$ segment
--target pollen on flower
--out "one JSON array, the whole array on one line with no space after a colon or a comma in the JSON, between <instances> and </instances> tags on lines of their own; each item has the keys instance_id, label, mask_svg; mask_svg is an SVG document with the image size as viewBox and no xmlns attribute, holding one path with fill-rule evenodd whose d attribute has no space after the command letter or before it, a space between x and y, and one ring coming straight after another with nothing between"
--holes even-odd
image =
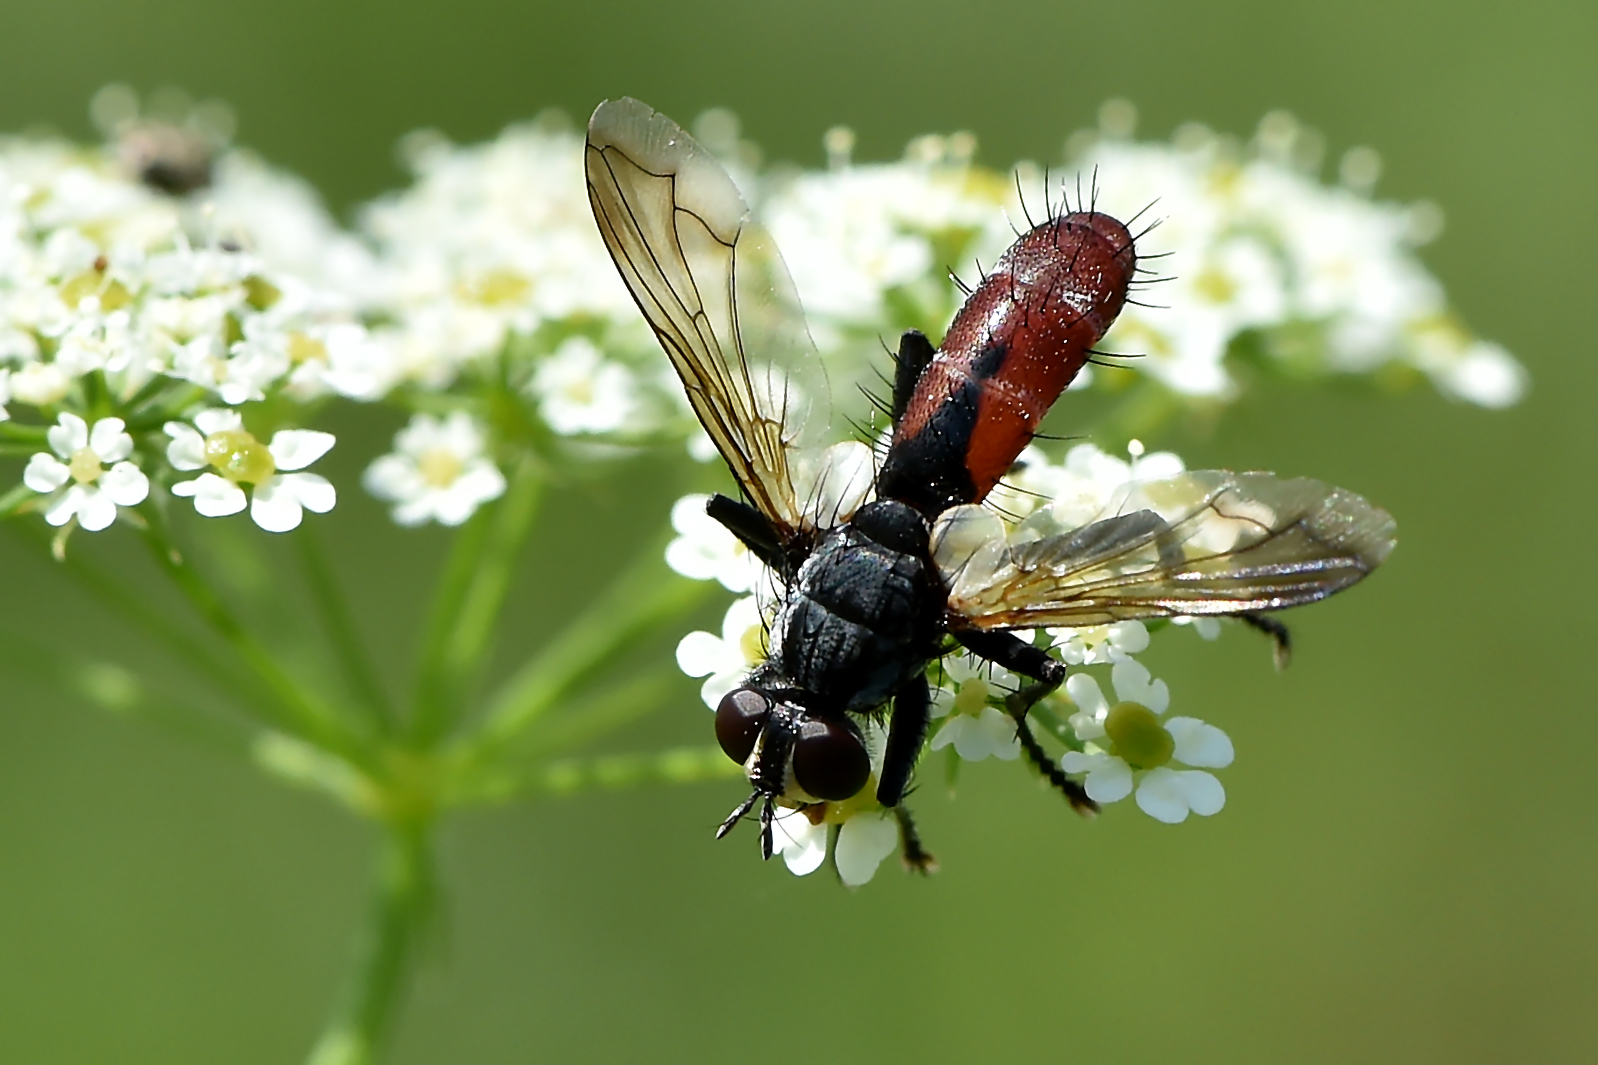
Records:
<instances>
[{"instance_id":1,"label":"pollen on flower","mask_svg":"<svg viewBox=\"0 0 1598 1065\"><path fill-rule=\"evenodd\" d=\"M1157 715L1149 708L1136 702L1122 702L1111 708L1106 715L1103 724L1104 732L1115 745L1115 750L1133 769L1150 769L1168 763L1174 754L1175 742L1169 731L1162 725Z\"/></svg>"},{"instance_id":2,"label":"pollen on flower","mask_svg":"<svg viewBox=\"0 0 1598 1065\"><path fill-rule=\"evenodd\" d=\"M206 461L218 471L220 475L235 483L263 484L278 470L268 447L242 428L235 428L212 433L205 438L204 451Z\"/></svg>"},{"instance_id":3,"label":"pollen on flower","mask_svg":"<svg viewBox=\"0 0 1598 1065\"><path fill-rule=\"evenodd\" d=\"M99 455L86 445L74 451L69 460L68 469L73 480L80 484L91 484L98 479L103 471L102 463Z\"/></svg>"}]
</instances>

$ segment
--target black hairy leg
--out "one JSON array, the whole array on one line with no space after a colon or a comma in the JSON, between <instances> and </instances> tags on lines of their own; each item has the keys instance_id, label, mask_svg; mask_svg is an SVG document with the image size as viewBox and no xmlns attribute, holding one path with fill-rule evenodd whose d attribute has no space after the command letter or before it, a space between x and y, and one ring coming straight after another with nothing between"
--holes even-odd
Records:
<instances>
[{"instance_id":1,"label":"black hairy leg","mask_svg":"<svg viewBox=\"0 0 1598 1065\"><path fill-rule=\"evenodd\" d=\"M1290 632L1283 623L1265 614L1251 612L1235 615L1244 623L1250 627L1269 636L1273 642L1273 655L1275 667L1279 670L1285 669L1290 661L1292 651Z\"/></svg>"},{"instance_id":2,"label":"black hairy leg","mask_svg":"<svg viewBox=\"0 0 1598 1065\"><path fill-rule=\"evenodd\" d=\"M924 848L911 815L903 805L898 805L893 808L898 824L900 839L901 858L907 869L926 875L936 871L938 866L935 858Z\"/></svg>"},{"instance_id":3,"label":"black hairy leg","mask_svg":"<svg viewBox=\"0 0 1598 1065\"><path fill-rule=\"evenodd\" d=\"M1081 784L1069 778L1054 759L1050 757L1031 731L1026 718L1033 705L1059 687L1066 677L1066 666L1043 650L1008 632L962 632L953 634L961 644L974 653L1016 673L1033 679L1036 683L1024 687L1007 697L1005 706L1016 724L1018 741L1034 766L1067 800L1077 812L1090 816L1098 811L1099 805L1087 795Z\"/></svg>"},{"instance_id":4,"label":"black hairy leg","mask_svg":"<svg viewBox=\"0 0 1598 1065\"><path fill-rule=\"evenodd\" d=\"M883 767L876 794L878 802L887 807L896 807L903 798L928 729L930 718L930 690L924 672L910 679L895 694L884 756Z\"/></svg>"}]
</instances>

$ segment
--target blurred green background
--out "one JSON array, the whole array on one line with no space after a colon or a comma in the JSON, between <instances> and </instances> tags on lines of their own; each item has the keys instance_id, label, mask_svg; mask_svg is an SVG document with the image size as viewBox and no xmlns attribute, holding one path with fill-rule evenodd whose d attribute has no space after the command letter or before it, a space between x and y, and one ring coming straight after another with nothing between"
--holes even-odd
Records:
<instances>
[{"instance_id":1,"label":"blurred green background","mask_svg":"<svg viewBox=\"0 0 1598 1065\"><path fill-rule=\"evenodd\" d=\"M911 135L967 127L980 135L984 162L1057 158L1061 140L1116 94L1138 103L1145 137L1194 119L1242 135L1278 106L1325 132L1333 153L1370 143L1386 160L1380 195L1437 200L1450 227L1424 255L1470 323L1527 362L1534 391L1518 409L1492 414L1419 392L1392 401L1279 387L1250 395L1208 440L1170 439L1192 463L1310 474L1363 491L1399 517L1401 549L1367 587L1292 618L1301 653L1277 676L1263 642L1235 632L1213 646L1180 636L1159 641L1149 663L1172 684L1176 710L1224 724L1239 750L1222 816L1171 830L1123 803L1088 825L1012 766L969 767L957 799L925 786L916 809L944 871L924 883L891 866L860 893L758 863L752 833L712 846L709 831L742 792L734 783L547 802L455 818L443 842L450 907L398 1034L395 1062L663 1061L1488 1062L1598 1061L1598 724L1589 676L1596 567L1580 545L1594 523L1593 176L1598 167L1598 6L1374 2L1356 4L843 2L670 4L600 0L588 4L11 0L0 14L0 129L41 125L88 137L87 100L103 82L179 86L236 106L240 141L313 180L340 210L403 181L391 147L405 131L428 124L469 142L553 104L581 117L601 98L630 93L683 120L714 104L732 107L771 156L819 165L821 131L840 121L859 131L858 159L894 158ZM348 816L189 746L9 678L0 688L0 1062L282 1063L304 1056L341 975L365 891L371 834ZM529 558L501 644L515 652L558 627L560 606L599 580L639 507L661 515L689 472L642 459L615 479L566 489ZM398 531L352 485L389 423L347 420L329 472L349 488L322 527L368 610L363 620L398 673L428 584L400 566L440 556L442 535ZM86 649L124 647L49 565L0 537L7 628ZM625 747L708 740L708 717L684 679L679 706L616 741Z\"/></svg>"}]
</instances>

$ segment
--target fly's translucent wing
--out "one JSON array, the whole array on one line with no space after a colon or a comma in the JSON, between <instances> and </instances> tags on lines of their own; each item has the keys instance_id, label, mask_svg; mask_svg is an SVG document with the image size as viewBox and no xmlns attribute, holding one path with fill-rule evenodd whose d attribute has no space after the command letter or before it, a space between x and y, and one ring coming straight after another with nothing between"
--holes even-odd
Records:
<instances>
[{"instance_id":1,"label":"fly's translucent wing","mask_svg":"<svg viewBox=\"0 0 1598 1065\"><path fill-rule=\"evenodd\" d=\"M933 555L948 587L951 624L985 630L1046 627L1088 627L1122 620L1190 615L1220 615L1277 609L1316 601L1357 582L1385 559L1395 543L1393 518L1355 494L1308 479L1283 480L1270 474L1196 471L1134 487L1116 514L1078 528L1038 535L1038 523L1028 522L1008 537L998 517L978 506L955 507L939 516L933 531Z\"/></svg>"},{"instance_id":2,"label":"fly's translucent wing","mask_svg":"<svg viewBox=\"0 0 1598 1065\"><path fill-rule=\"evenodd\" d=\"M794 486L793 465L795 446L821 438L829 423L827 384L788 272L773 243L750 221L748 207L730 177L709 151L669 119L634 99L601 103L590 120L585 154L589 198L601 233L624 280L680 376L694 412L752 503L779 528L792 532L818 522Z\"/></svg>"}]
</instances>

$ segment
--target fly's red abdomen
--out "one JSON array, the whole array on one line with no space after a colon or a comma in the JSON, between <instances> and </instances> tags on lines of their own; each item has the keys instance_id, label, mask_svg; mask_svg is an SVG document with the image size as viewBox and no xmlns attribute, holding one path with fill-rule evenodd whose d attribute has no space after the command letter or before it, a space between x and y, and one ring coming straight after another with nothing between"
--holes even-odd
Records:
<instances>
[{"instance_id":1,"label":"fly's red abdomen","mask_svg":"<svg viewBox=\"0 0 1598 1065\"><path fill-rule=\"evenodd\" d=\"M1123 306L1137 264L1133 238L1122 222L1098 212L1077 212L1049 220L1020 237L1002 256L955 317L938 353L923 371L895 429L891 447L878 478L878 496L903 500L927 514L984 499L1032 438L1048 409L1080 370Z\"/></svg>"}]
</instances>

